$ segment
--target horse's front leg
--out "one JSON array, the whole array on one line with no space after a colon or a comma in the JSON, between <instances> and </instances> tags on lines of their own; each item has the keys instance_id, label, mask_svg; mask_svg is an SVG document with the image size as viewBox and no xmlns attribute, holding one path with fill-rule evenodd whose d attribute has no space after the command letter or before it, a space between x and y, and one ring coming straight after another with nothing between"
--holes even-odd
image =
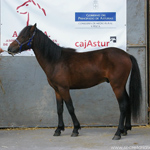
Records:
<instances>
[{"instance_id":1,"label":"horse's front leg","mask_svg":"<svg viewBox=\"0 0 150 150\"><path fill-rule=\"evenodd\" d=\"M66 105L70 115L71 115L72 120L74 125L74 128L71 136L74 137L78 136L79 133L78 130L81 129L80 124L75 114L73 104L71 98L67 101L65 101Z\"/></svg>"},{"instance_id":2,"label":"horse's front leg","mask_svg":"<svg viewBox=\"0 0 150 150\"><path fill-rule=\"evenodd\" d=\"M75 114L75 113L71 97L69 91L70 90L62 89L61 88L60 93L63 98L63 100L64 100L70 115L71 115L72 120L74 125L74 128L71 136L74 137L78 136L79 133L78 130L81 129L80 124Z\"/></svg>"},{"instance_id":3,"label":"horse's front leg","mask_svg":"<svg viewBox=\"0 0 150 150\"><path fill-rule=\"evenodd\" d=\"M64 127L63 116L63 100L61 96L60 97L59 93L55 92L56 96L57 106L58 122L58 126L56 130L55 131L54 136L60 136L62 130L63 131L64 131Z\"/></svg>"}]
</instances>

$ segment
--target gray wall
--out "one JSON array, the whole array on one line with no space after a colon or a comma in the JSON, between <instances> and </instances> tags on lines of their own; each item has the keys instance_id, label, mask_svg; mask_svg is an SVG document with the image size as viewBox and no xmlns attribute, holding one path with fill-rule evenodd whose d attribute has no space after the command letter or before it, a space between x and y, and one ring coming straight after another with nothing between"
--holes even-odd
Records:
<instances>
[{"instance_id":1,"label":"gray wall","mask_svg":"<svg viewBox=\"0 0 150 150\"><path fill-rule=\"evenodd\" d=\"M57 117L56 104L55 97L53 89L49 86L47 82L46 77L35 58L36 57L0 57L0 79L2 83L5 93L0 89L0 127L50 127L57 126ZM113 92L109 84L105 83L89 89L83 90L72 90L71 95L73 100L76 113L81 125L96 126L113 125L117 125L119 120L119 110L117 101ZM142 77L143 98L142 105L141 116L138 121L138 124L148 124L147 115L147 67L146 62L147 64L146 30L146 0L127 0L127 46L128 44L127 52L128 52L136 57L140 66L141 73ZM72 125L71 119L65 107L64 117L64 121L66 126Z\"/></svg>"}]
</instances>

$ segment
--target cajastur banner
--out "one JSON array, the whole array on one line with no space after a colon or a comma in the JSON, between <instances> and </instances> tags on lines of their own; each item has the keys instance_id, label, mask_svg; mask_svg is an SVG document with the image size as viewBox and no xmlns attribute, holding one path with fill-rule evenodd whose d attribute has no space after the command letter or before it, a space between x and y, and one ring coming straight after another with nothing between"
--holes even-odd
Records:
<instances>
[{"instance_id":1,"label":"cajastur banner","mask_svg":"<svg viewBox=\"0 0 150 150\"><path fill-rule=\"evenodd\" d=\"M68 47L75 48L79 52L91 51L108 47L117 47L126 50L126 0L83 0L85 1L77 0L62 0L64 1L56 0L55 1L51 0L46 1L40 0L1 0L1 47L6 50L11 42L16 39L20 32L25 26L29 25L33 25L37 22L37 27L41 30L53 41L57 44L63 47ZM17 55L19 56L34 56L32 49L27 51ZM5 52L0 55L4 56L9 55Z\"/></svg>"}]
</instances>

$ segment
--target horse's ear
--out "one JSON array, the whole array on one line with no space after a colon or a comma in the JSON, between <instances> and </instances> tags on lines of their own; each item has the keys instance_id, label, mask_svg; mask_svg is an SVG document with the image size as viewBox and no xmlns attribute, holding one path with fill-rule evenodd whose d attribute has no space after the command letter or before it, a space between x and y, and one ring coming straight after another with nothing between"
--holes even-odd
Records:
<instances>
[{"instance_id":1,"label":"horse's ear","mask_svg":"<svg viewBox=\"0 0 150 150\"><path fill-rule=\"evenodd\" d=\"M37 24L35 22L34 26L36 29Z\"/></svg>"},{"instance_id":2,"label":"horse's ear","mask_svg":"<svg viewBox=\"0 0 150 150\"><path fill-rule=\"evenodd\" d=\"M36 25L37 25L35 22L34 26L32 26L30 31L32 32L36 29Z\"/></svg>"}]
</instances>

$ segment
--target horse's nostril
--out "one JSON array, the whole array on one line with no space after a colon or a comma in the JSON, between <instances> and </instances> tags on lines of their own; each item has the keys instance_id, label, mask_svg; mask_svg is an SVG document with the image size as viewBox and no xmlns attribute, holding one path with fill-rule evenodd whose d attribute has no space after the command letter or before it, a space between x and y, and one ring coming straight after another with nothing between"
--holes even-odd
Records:
<instances>
[{"instance_id":1,"label":"horse's nostril","mask_svg":"<svg viewBox=\"0 0 150 150\"><path fill-rule=\"evenodd\" d=\"M8 54L12 55L13 57L14 55L14 53L10 51L12 50L9 48L8 49Z\"/></svg>"},{"instance_id":2,"label":"horse's nostril","mask_svg":"<svg viewBox=\"0 0 150 150\"><path fill-rule=\"evenodd\" d=\"M8 46L8 52L12 51L11 50L10 46L9 48Z\"/></svg>"}]
</instances>

